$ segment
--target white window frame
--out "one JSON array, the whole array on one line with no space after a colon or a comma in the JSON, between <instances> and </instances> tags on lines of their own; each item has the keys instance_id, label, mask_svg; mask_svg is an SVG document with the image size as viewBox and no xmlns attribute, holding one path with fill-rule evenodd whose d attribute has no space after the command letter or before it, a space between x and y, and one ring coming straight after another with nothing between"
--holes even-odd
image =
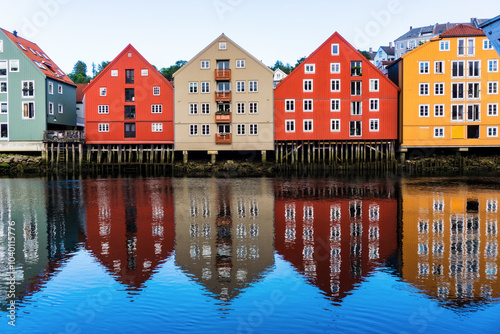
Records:
<instances>
[{"instance_id":1,"label":"white window frame","mask_svg":"<svg viewBox=\"0 0 500 334\"><path fill-rule=\"evenodd\" d=\"M34 101L26 101L22 102L22 119L27 120L32 120L36 118L36 105ZM29 104L33 104L33 117L25 117L24 114L24 106Z\"/></svg>"},{"instance_id":2,"label":"white window frame","mask_svg":"<svg viewBox=\"0 0 500 334\"><path fill-rule=\"evenodd\" d=\"M258 134L258 124L249 124L249 135L252 135L257 136Z\"/></svg>"},{"instance_id":3,"label":"white window frame","mask_svg":"<svg viewBox=\"0 0 500 334\"><path fill-rule=\"evenodd\" d=\"M340 112L341 110L341 100L339 99L331 99L330 102L331 110L329 111L334 112Z\"/></svg>"},{"instance_id":4,"label":"white window frame","mask_svg":"<svg viewBox=\"0 0 500 334\"><path fill-rule=\"evenodd\" d=\"M423 118L425 117L429 117L429 104L420 104L419 107L419 117Z\"/></svg>"},{"instance_id":5,"label":"white window frame","mask_svg":"<svg viewBox=\"0 0 500 334\"><path fill-rule=\"evenodd\" d=\"M210 103L201 103L201 114L204 115L209 115L210 113Z\"/></svg>"},{"instance_id":6,"label":"white window frame","mask_svg":"<svg viewBox=\"0 0 500 334\"><path fill-rule=\"evenodd\" d=\"M160 86L154 86L153 89L153 96L160 96L161 90L160 91Z\"/></svg>"},{"instance_id":7,"label":"white window frame","mask_svg":"<svg viewBox=\"0 0 500 334\"><path fill-rule=\"evenodd\" d=\"M236 92L239 93L244 93L245 91L245 81L236 81Z\"/></svg>"},{"instance_id":8,"label":"white window frame","mask_svg":"<svg viewBox=\"0 0 500 334\"><path fill-rule=\"evenodd\" d=\"M340 63L330 63L330 70L331 74L340 74L341 72L341 68Z\"/></svg>"},{"instance_id":9,"label":"white window frame","mask_svg":"<svg viewBox=\"0 0 500 334\"><path fill-rule=\"evenodd\" d=\"M487 94L490 95L497 95L498 93L498 81L488 81L487 84Z\"/></svg>"},{"instance_id":10,"label":"white window frame","mask_svg":"<svg viewBox=\"0 0 500 334\"><path fill-rule=\"evenodd\" d=\"M304 119L303 122L303 132L313 132L313 120L311 119ZM310 130L309 127L308 125L306 130L306 124L309 125L310 125Z\"/></svg>"},{"instance_id":11,"label":"white window frame","mask_svg":"<svg viewBox=\"0 0 500 334\"><path fill-rule=\"evenodd\" d=\"M202 124L201 127L201 136L210 136L210 124Z\"/></svg>"},{"instance_id":12,"label":"white window frame","mask_svg":"<svg viewBox=\"0 0 500 334\"><path fill-rule=\"evenodd\" d=\"M379 119L369 119L369 132L379 132L380 130L379 123ZM374 127L374 129L371 128Z\"/></svg>"},{"instance_id":13,"label":"white window frame","mask_svg":"<svg viewBox=\"0 0 500 334\"><path fill-rule=\"evenodd\" d=\"M201 82L201 92L202 94L206 94L210 93L210 82Z\"/></svg>"},{"instance_id":14,"label":"white window frame","mask_svg":"<svg viewBox=\"0 0 500 334\"><path fill-rule=\"evenodd\" d=\"M254 93L258 92L258 81L249 81L249 91L250 93Z\"/></svg>"},{"instance_id":15,"label":"white window frame","mask_svg":"<svg viewBox=\"0 0 500 334\"><path fill-rule=\"evenodd\" d=\"M433 132L434 138L445 138L445 128L443 127L434 127L434 131Z\"/></svg>"},{"instance_id":16,"label":"white window frame","mask_svg":"<svg viewBox=\"0 0 500 334\"><path fill-rule=\"evenodd\" d=\"M475 38L468 38L466 44L467 51L466 53L468 57L471 56L475 56L475 47L476 49L475 42ZM470 51L470 42L472 42L472 54Z\"/></svg>"},{"instance_id":17,"label":"white window frame","mask_svg":"<svg viewBox=\"0 0 500 334\"><path fill-rule=\"evenodd\" d=\"M369 82L369 91L372 92L378 92L379 90L379 79L370 79Z\"/></svg>"},{"instance_id":18,"label":"white window frame","mask_svg":"<svg viewBox=\"0 0 500 334\"><path fill-rule=\"evenodd\" d=\"M8 114L8 102L2 102L4 101L0 102L0 114ZM3 112L2 111L1 106L4 105L6 106L5 110L7 111Z\"/></svg>"},{"instance_id":19,"label":"white window frame","mask_svg":"<svg viewBox=\"0 0 500 334\"><path fill-rule=\"evenodd\" d=\"M419 74L430 74L430 62L428 61L419 61Z\"/></svg>"},{"instance_id":20,"label":"white window frame","mask_svg":"<svg viewBox=\"0 0 500 334\"><path fill-rule=\"evenodd\" d=\"M451 87L451 100L455 101L460 100L464 100L467 94L466 93L466 87L464 82L452 82ZM456 85L457 89L457 92L459 92L458 88L460 87L461 84L462 89L462 93L463 97L453 97L454 88Z\"/></svg>"},{"instance_id":21,"label":"white window frame","mask_svg":"<svg viewBox=\"0 0 500 334\"><path fill-rule=\"evenodd\" d=\"M236 62L236 68L245 68L246 66L246 64L245 59L237 59Z\"/></svg>"},{"instance_id":22,"label":"white window frame","mask_svg":"<svg viewBox=\"0 0 500 334\"><path fill-rule=\"evenodd\" d=\"M141 69L141 76L145 77L149 76L149 72L148 69Z\"/></svg>"},{"instance_id":23,"label":"white window frame","mask_svg":"<svg viewBox=\"0 0 500 334\"><path fill-rule=\"evenodd\" d=\"M285 112L295 112L295 100L293 99L286 99L285 102Z\"/></svg>"},{"instance_id":24,"label":"white window frame","mask_svg":"<svg viewBox=\"0 0 500 334\"><path fill-rule=\"evenodd\" d=\"M331 79L331 83L330 86L331 92L340 92L341 90L341 80L339 79Z\"/></svg>"},{"instance_id":25,"label":"white window frame","mask_svg":"<svg viewBox=\"0 0 500 334\"><path fill-rule=\"evenodd\" d=\"M498 116L498 103L488 103L487 106L487 115L490 116Z\"/></svg>"},{"instance_id":26,"label":"white window frame","mask_svg":"<svg viewBox=\"0 0 500 334\"><path fill-rule=\"evenodd\" d=\"M295 120L285 120L285 133L295 133ZM293 128L293 130L289 130L289 128Z\"/></svg>"},{"instance_id":27,"label":"white window frame","mask_svg":"<svg viewBox=\"0 0 500 334\"><path fill-rule=\"evenodd\" d=\"M62 96L63 92L63 86L60 84L58 84L58 94L61 94Z\"/></svg>"},{"instance_id":28,"label":"white window frame","mask_svg":"<svg viewBox=\"0 0 500 334\"><path fill-rule=\"evenodd\" d=\"M239 114L245 114L245 104L246 106L245 102L238 102L237 105L236 113Z\"/></svg>"},{"instance_id":29,"label":"white window frame","mask_svg":"<svg viewBox=\"0 0 500 334\"><path fill-rule=\"evenodd\" d=\"M48 93L49 95L53 95L53 82L49 82L48 85Z\"/></svg>"},{"instance_id":30,"label":"white window frame","mask_svg":"<svg viewBox=\"0 0 500 334\"><path fill-rule=\"evenodd\" d=\"M152 123L152 126L151 131L154 132L163 132L163 123Z\"/></svg>"},{"instance_id":31,"label":"white window frame","mask_svg":"<svg viewBox=\"0 0 500 334\"><path fill-rule=\"evenodd\" d=\"M445 83L443 82L438 82L434 83L434 95L437 96L444 96L445 94ZM439 86L440 88L438 92L438 90Z\"/></svg>"},{"instance_id":32,"label":"white window frame","mask_svg":"<svg viewBox=\"0 0 500 334\"><path fill-rule=\"evenodd\" d=\"M98 123L98 132L109 132L109 123Z\"/></svg>"},{"instance_id":33,"label":"white window frame","mask_svg":"<svg viewBox=\"0 0 500 334\"><path fill-rule=\"evenodd\" d=\"M330 132L340 132L341 130L341 119L331 119L330 122Z\"/></svg>"},{"instance_id":34,"label":"white window frame","mask_svg":"<svg viewBox=\"0 0 500 334\"><path fill-rule=\"evenodd\" d=\"M363 102L361 101L351 101L351 115L354 116L361 116L363 112ZM359 108L358 108L354 106L359 106Z\"/></svg>"},{"instance_id":35,"label":"white window frame","mask_svg":"<svg viewBox=\"0 0 500 334\"><path fill-rule=\"evenodd\" d=\"M337 43L332 43L331 46L331 55L334 56L338 56L339 54L339 44ZM337 50L336 51L336 52L333 51Z\"/></svg>"},{"instance_id":36,"label":"white window frame","mask_svg":"<svg viewBox=\"0 0 500 334\"><path fill-rule=\"evenodd\" d=\"M249 105L249 114L258 114L258 102L250 102Z\"/></svg>"},{"instance_id":37,"label":"white window frame","mask_svg":"<svg viewBox=\"0 0 500 334\"><path fill-rule=\"evenodd\" d=\"M470 100L477 100L481 99L481 82L468 82L467 85L466 89L467 93L467 99ZM478 95L476 96L470 96L469 94L469 90L471 85L473 86L471 87L477 86L478 88L477 93L478 91ZM476 90L472 90L475 92L476 92Z\"/></svg>"},{"instance_id":38,"label":"white window frame","mask_svg":"<svg viewBox=\"0 0 500 334\"><path fill-rule=\"evenodd\" d=\"M437 61L434 61L434 74L444 74L445 72L445 62L441 60ZM442 71L440 72L437 71L437 65L440 64L442 65L440 66Z\"/></svg>"},{"instance_id":39,"label":"white window frame","mask_svg":"<svg viewBox=\"0 0 500 334\"><path fill-rule=\"evenodd\" d=\"M481 76L481 60L477 59L473 59L475 60L468 60L467 63L467 78L480 78ZM471 64L475 64L477 62L479 67L478 72L478 76L470 75L470 71Z\"/></svg>"},{"instance_id":40,"label":"white window frame","mask_svg":"<svg viewBox=\"0 0 500 334\"><path fill-rule=\"evenodd\" d=\"M202 60L201 59L200 64L201 69L210 69L210 61L208 60Z\"/></svg>"},{"instance_id":41,"label":"white window frame","mask_svg":"<svg viewBox=\"0 0 500 334\"><path fill-rule=\"evenodd\" d=\"M379 105L380 103L378 98L373 98L375 99L369 99L369 111L379 111ZM373 108L373 104L375 104L375 108Z\"/></svg>"},{"instance_id":42,"label":"white window frame","mask_svg":"<svg viewBox=\"0 0 500 334\"><path fill-rule=\"evenodd\" d=\"M98 114L109 114L109 105L98 105Z\"/></svg>"},{"instance_id":43,"label":"white window frame","mask_svg":"<svg viewBox=\"0 0 500 334\"><path fill-rule=\"evenodd\" d=\"M447 40L443 41L440 41L439 46L439 51L444 52L450 51L450 42Z\"/></svg>"},{"instance_id":44,"label":"white window frame","mask_svg":"<svg viewBox=\"0 0 500 334\"><path fill-rule=\"evenodd\" d=\"M25 82L28 86L29 87L30 82L33 86L32 95L26 95L25 97L24 93L22 93L22 97L25 98L31 98L29 99L35 98L35 81L33 80L25 80L21 81L21 87L23 91Z\"/></svg>"},{"instance_id":45,"label":"white window frame","mask_svg":"<svg viewBox=\"0 0 500 334\"><path fill-rule=\"evenodd\" d=\"M58 104L58 112L59 114L63 114L64 110L64 106L62 104Z\"/></svg>"},{"instance_id":46,"label":"white window frame","mask_svg":"<svg viewBox=\"0 0 500 334\"><path fill-rule=\"evenodd\" d=\"M0 53L3 52L3 40L0 40Z\"/></svg>"},{"instance_id":47,"label":"white window frame","mask_svg":"<svg viewBox=\"0 0 500 334\"><path fill-rule=\"evenodd\" d=\"M465 57L467 53L466 51L467 47L466 39L464 38L460 38L458 39L457 40L457 57ZM460 42L463 42L463 53L460 52Z\"/></svg>"},{"instance_id":48,"label":"white window frame","mask_svg":"<svg viewBox=\"0 0 500 334\"><path fill-rule=\"evenodd\" d=\"M428 83L419 83L419 96L429 96L430 94L430 90L429 88L430 84Z\"/></svg>"},{"instance_id":49,"label":"white window frame","mask_svg":"<svg viewBox=\"0 0 500 334\"><path fill-rule=\"evenodd\" d=\"M151 107L151 113L158 114L162 113L163 109L163 108L162 104L152 104Z\"/></svg>"},{"instance_id":50,"label":"white window frame","mask_svg":"<svg viewBox=\"0 0 500 334\"><path fill-rule=\"evenodd\" d=\"M236 124L237 131L236 132L237 135L242 136L246 135L246 128L245 124Z\"/></svg>"},{"instance_id":51,"label":"white window frame","mask_svg":"<svg viewBox=\"0 0 500 334\"><path fill-rule=\"evenodd\" d=\"M465 78L466 72L466 66L465 61L461 60L457 60L459 61L451 61L451 78L457 79L461 78ZM462 69L463 67L463 73L461 76L458 72L459 67L457 64L457 73L456 77L453 73L453 68L455 63L458 64L463 64Z\"/></svg>"},{"instance_id":52,"label":"white window frame","mask_svg":"<svg viewBox=\"0 0 500 334\"><path fill-rule=\"evenodd\" d=\"M435 104L434 107L434 117L444 117L445 115L445 104Z\"/></svg>"},{"instance_id":53,"label":"white window frame","mask_svg":"<svg viewBox=\"0 0 500 334\"><path fill-rule=\"evenodd\" d=\"M118 77L119 75L119 71L117 70L111 70L110 74L112 78L113 77Z\"/></svg>"},{"instance_id":54,"label":"white window frame","mask_svg":"<svg viewBox=\"0 0 500 334\"><path fill-rule=\"evenodd\" d=\"M483 50L493 50L494 48L493 49L493 44L491 42L488 38L484 39L483 40Z\"/></svg>"},{"instance_id":55,"label":"white window frame","mask_svg":"<svg viewBox=\"0 0 500 334\"><path fill-rule=\"evenodd\" d=\"M492 138L497 138L498 136L498 127L496 126L488 126L487 129L487 137Z\"/></svg>"},{"instance_id":56,"label":"white window frame","mask_svg":"<svg viewBox=\"0 0 500 334\"><path fill-rule=\"evenodd\" d=\"M307 74L314 74L315 72L315 64L305 64L304 67L304 73Z\"/></svg>"},{"instance_id":57,"label":"white window frame","mask_svg":"<svg viewBox=\"0 0 500 334\"><path fill-rule=\"evenodd\" d=\"M192 94L197 94L198 92L198 82L189 82L189 93Z\"/></svg>"},{"instance_id":58,"label":"white window frame","mask_svg":"<svg viewBox=\"0 0 500 334\"><path fill-rule=\"evenodd\" d=\"M190 124L189 127L189 135L192 136L198 136L198 124Z\"/></svg>"},{"instance_id":59,"label":"white window frame","mask_svg":"<svg viewBox=\"0 0 500 334\"><path fill-rule=\"evenodd\" d=\"M490 73L497 73L498 71L498 59L489 59L488 61L488 65L487 72Z\"/></svg>"},{"instance_id":60,"label":"white window frame","mask_svg":"<svg viewBox=\"0 0 500 334\"><path fill-rule=\"evenodd\" d=\"M313 92L313 79L303 79L303 92Z\"/></svg>"},{"instance_id":61,"label":"white window frame","mask_svg":"<svg viewBox=\"0 0 500 334\"><path fill-rule=\"evenodd\" d=\"M227 50L227 43L224 41L220 42L219 43L219 50Z\"/></svg>"},{"instance_id":62,"label":"white window frame","mask_svg":"<svg viewBox=\"0 0 500 334\"><path fill-rule=\"evenodd\" d=\"M103 97L107 96L107 87L100 87L100 96Z\"/></svg>"},{"instance_id":63,"label":"white window frame","mask_svg":"<svg viewBox=\"0 0 500 334\"><path fill-rule=\"evenodd\" d=\"M8 93L8 85L7 81L0 81L0 93ZM2 89L2 86L6 88L4 89Z\"/></svg>"},{"instance_id":64,"label":"white window frame","mask_svg":"<svg viewBox=\"0 0 500 334\"><path fill-rule=\"evenodd\" d=\"M19 72L20 68L20 61L18 59L14 59L9 61L9 71L15 73ZM13 70L13 64L16 64L17 62L17 70Z\"/></svg>"},{"instance_id":65,"label":"white window frame","mask_svg":"<svg viewBox=\"0 0 500 334\"><path fill-rule=\"evenodd\" d=\"M451 122L464 122L465 120L465 115L466 111L465 104L451 104L450 117ZM454 115L454 110L455 106L457 110L457 116L460 109L461 106L462 112L462 118L453 119Z\"/></svg>"},{"instance_id":66,"label":"white window frame","mask_svg":"<svg viewBox=\"0 0 500 334\"><path fill-rule=\"evenodd\" d=\"M48 114L50 115L54 115L54 104L53 102L49 102L49 107Z\"/></svg>"},{"instance_id":67,"label":"white window frame","mask_svg":"<svg viewBox=\"0 0 500 334\"><path fill-rule=\"evenodd\" d=\"M314 104L313 99L304 99L303 102L303 112L313 112L314 108ZM310 104L310 108L309 110L309 106Z\"/></svg>"},{"instance_id":68,"label":"white window frame","mask_svg":"<svg viewBox=\"0 0 500 334\"><path fill-rule=\"evenodd\" d=\"M198 109L198 103L189 103L189 115L193 115L194 116L198 115L199 110Z\"/></svg>"},{"instance_id":69,"label":"white window frame","mask_svg":"<svg viewBox=\"0 0 500 334\"><path fill-rule=\"evenodd\" d=\"M5 122L0 122L0 128L1 130L1 125L6 125L7 127L7 136L5 136L5 137L0 134L0 139L5 140L7 140L9 137L9 124Z\"/></svg>"}]
</instances>

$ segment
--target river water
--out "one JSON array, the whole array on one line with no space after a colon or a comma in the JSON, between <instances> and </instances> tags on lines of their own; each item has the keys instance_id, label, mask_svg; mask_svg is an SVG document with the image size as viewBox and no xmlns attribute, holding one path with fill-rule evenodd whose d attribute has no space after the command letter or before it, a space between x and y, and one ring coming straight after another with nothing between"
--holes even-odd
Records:
<instances>
[{"instance_id":1,"label":"river water","mask_svg":"<svg viewBox=\"0 0 500 334\"><path fill-rule=\"evenodd\" d=\"M74 180L24 179L0 179L0 333L438 333L497 333L500 325L500 295L498 234L500 177L370 178L117 178Z\"/></svg>"}]
</instances>

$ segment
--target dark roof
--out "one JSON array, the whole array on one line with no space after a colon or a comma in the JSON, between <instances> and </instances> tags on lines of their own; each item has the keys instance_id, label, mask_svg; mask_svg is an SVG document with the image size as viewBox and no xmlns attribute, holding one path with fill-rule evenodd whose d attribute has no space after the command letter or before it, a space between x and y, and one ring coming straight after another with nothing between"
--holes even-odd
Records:
<instances>
[{"instance_id":1,"label":"dark roof","mask_svg":"<svg viewBox=\"0 0 500 334\"><path fill-rule=\"evenodd\" d=\"M411 28L408 32L401 36L394 41L397 42L403 40L414 38L427 36L434 37L460 24L464 25L473 26L473 23L452 23L448 22L448 23L441 24L437 23L433 25L421 27Z\"/></svg>"},{"instance_id":2,"label":"dark roof","mask_svg":"<svg viewBox=\"0 0 500 334\"><path fill-rule=\"evenodd\" d=\"M395 40L396 42L400 40L407 40L405 39L420 37L423 32L428 33L432 33L433 29L434 29L434 25L430 25L432 26L419 27L410 29L409 31Z\"/></svg>"},{"instance_id":3,"label":"dark roof","mask_svg":"<svg viewBox=\"0 0 500 334\"><path fill-rule=\"evenodd\" d=\"M460 24L450 29L441 34L440 35L441 38L446 37L454 37L473 36L483 36L485 35L483 31L481 29L470 26L468 25Z\"/></svg>"},{"instance_id":4,"label":"dark roof","mask_svg":"<svg viewBox=\"0 0 500 334\"><path fill-rule=\"evenodd\" d=\"M83 90L88 84L76 84L77 88L76 89L76 102L79 103L83 102L84 95Z\"/></svg>"},{"instance_id":5,"label":"dark roof","mask_svg":"<svg viewBox=\"0 0 500 334\"><path fill-rule=\"evenodd\" d=\"M395 49L394 47L384 46L379 47L388 55L390 55L394 56L395 54Z\"/></svg>"},{"instance_id":6,"label":"dark roof","mask_svg":"<svg viewBox=\"0 0 500 334\"><path fill-rule=\"evenodd\" d=\"M482 28L487 25L491 24L496 21L500 20L500 15L489 20L485 19L477 19L479 26L480 27Z\"/></svg>"}]
</instances>

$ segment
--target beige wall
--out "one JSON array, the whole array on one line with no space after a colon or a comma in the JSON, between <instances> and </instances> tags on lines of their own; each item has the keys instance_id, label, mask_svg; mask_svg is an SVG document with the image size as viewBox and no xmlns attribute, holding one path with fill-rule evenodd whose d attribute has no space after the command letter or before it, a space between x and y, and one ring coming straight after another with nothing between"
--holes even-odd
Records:
<instances>
[{"instance_id":1,"label":"beige wall","mask_svg":"<svg viewBox=\"0 0 500 334\"><path fill-rule=\"evenodd\" d=\"M273 72L262 63L253 57L225 36L223 34L174 75L175 89L175 150L197 151L248 150L274 150L273 105ZM215 79L215 70L217 66L217 60L229 60L231 72L230 88L232 93L231 109L232 121L231 125L232 145L215 144L215 137L218 128L215 122L215 114L217 107L215 100L215 93L217 86ZM236 93L236 81L245 81L246 93ZM258 102L258 114L249 114L249 102ZM210 103L210 115L201 115L201 103ZM238 102L245 102L245 115L236 114L236 107ZM210 124L210 135L204 137L201 133L201 124ZM189 115L189 107L191 103L198 103L198 115ZM258 92L249 92L249 81L258 81ZM198 82L198 93L189 93L189 82ZM210 82L210 93L201 93L201 82ZM237 124L246 124L246 135L237 135ZM249 135L249 124L258 124L258 135ZM190 136L190 124L198 124L198 135ZM245 60L245 68L236 68L236 60ZM201 69L201 61L210 61L210 69ZM226 41L227 50L219 50L220 41Z\"/></svg>"}]
</instances>

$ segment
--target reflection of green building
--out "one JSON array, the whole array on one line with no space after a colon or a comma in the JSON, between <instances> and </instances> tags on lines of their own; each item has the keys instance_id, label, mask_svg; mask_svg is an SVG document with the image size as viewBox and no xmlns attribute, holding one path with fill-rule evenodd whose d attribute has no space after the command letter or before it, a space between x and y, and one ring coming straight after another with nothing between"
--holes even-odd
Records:
<instances>
[{"instance_id":1,"label":"reflection of green building","mask_svg":"<svg viewBox=\"0 0 500 334\"><path fill-rule=\"evenodd\" d=\"M48 280L76 249L80 233L80 212L77 206L79 201L71 200L79 197L78 188L53 186L44 181L38 180L6 179L0 181L0 300L6 300L7 286L8 258L7 254L8 222L14 221L16 242L15 250L16 284L15 292L17 301L39 290L42 284ZM6 305L2 303L1 310L6 311Z\"/></svg>"}]
</instances>

